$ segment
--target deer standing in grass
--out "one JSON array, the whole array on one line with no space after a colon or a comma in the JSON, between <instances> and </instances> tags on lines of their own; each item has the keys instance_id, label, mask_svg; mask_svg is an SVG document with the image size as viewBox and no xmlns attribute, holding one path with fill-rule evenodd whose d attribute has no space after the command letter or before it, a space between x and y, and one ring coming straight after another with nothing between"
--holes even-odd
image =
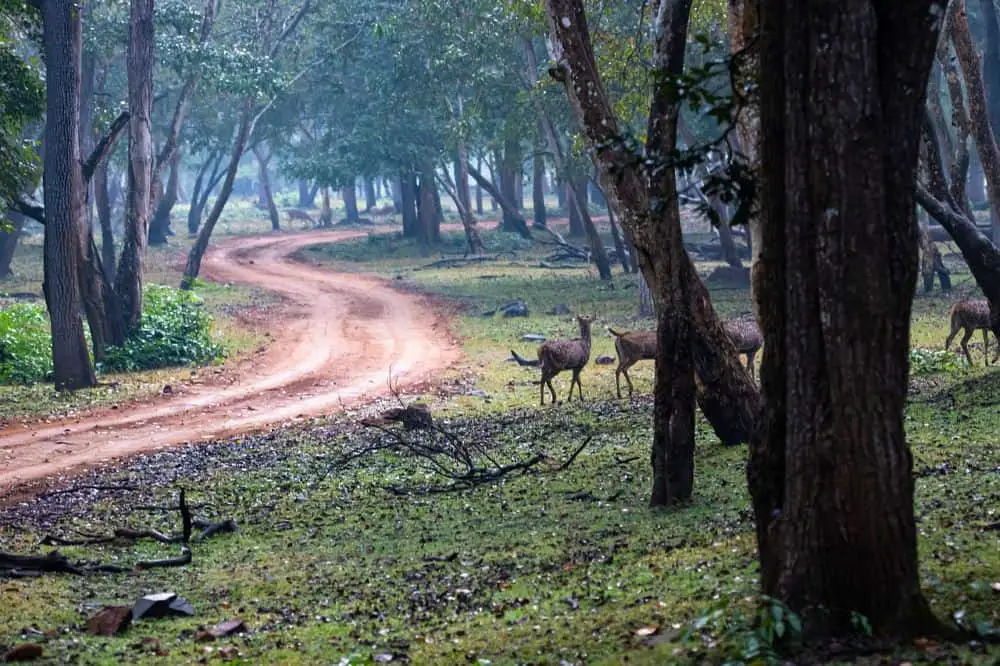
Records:
<instances>
[{"instance_id":1,"label":"deer standing in grass","mask_svg":"<svg viewBox=\"0 0 1000 666\"><path fill-rule=\"evenodd\" d=\"M629 388L629 396L633 394L633 386L627 370L640 360L655 360L657 348L657 333L653 331L620 332L609 326L608 330L616 337L615 345L620 363L616 369L616 386L618 397L621 399L620 376L624 375ZM747 364L751 378L755 377L754 366L754 358L763 343L762 335L752 315L748 315L723 322L724 329L736 348L738 354L746 354Z\"/></svg>"},{"instance_id":2,"label":"deer standing in grass","mask_svg":"<svg viewBox=\"0 0 1000 666\"><path fill-rule=\"evenodd\" d=\"M951 329L944 346L947 351L958 331L964 329L964 335L960 344L969 364L972 365L972 361L968 346L968 342L976 330L983 330L984 352L987 367L990 363L988 351L989 343L990 319L990 308L987 300L963 300L953 304L950 311ZM1000 355L1000 340L993 359L995 363Z\"/></svg>"},{"instance_id":3,"label":"deer standing in grass","mask_svg":"<svg viewBox=\"0 0 1000 666\"><path fill-rule=\"evenodd\" d=\"M580 329L580 337L573 339L555 339L543 343L538 347L538 361L529 361L522 358L512 351L513 357L522 366L540 366L541 371L540 394L540 404L544 405L545 389L547 385L551 394L552 404L556 404L556 394L551 380L563 370L573 371L568 399L571 401L574 383L578 388L580 401L583 401L580 373L589 361L591 350L591 329L592 317L582 316L577 317Z\"/></svg>"}]
</instances>

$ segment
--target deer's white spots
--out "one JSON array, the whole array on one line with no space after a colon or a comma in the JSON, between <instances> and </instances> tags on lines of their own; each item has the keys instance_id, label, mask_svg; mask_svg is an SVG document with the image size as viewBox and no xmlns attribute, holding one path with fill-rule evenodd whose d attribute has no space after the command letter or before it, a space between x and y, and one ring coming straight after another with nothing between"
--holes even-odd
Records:
<instances>
[{"instance_id":1,"label":"deer's white spots","mask_svg":"<svg viewBox=\"0 0 1000 666\"><path fill-rule=\"evenodd\" d=\"M563 27L567 29L571 27L571 21L569 17L564 15L561 19L561 23Z\"/></svg>"}]
</instances>

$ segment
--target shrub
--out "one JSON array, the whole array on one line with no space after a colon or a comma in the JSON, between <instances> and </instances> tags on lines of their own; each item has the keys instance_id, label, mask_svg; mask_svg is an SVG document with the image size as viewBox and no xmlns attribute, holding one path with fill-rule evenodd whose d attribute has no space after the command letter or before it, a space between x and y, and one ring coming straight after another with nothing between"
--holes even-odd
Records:
<instances>
[{"instance_id":1,"label":"shrub","mask_svg":"<svg viewBox=\"0 0 1000 666\"><path fill-rule=\"evenodd\" d=\"M221 356L224 348L211 339L211 316L202 308L202 300L192 292L159 285L149 285L145 290L143 314L139 329L133 333L122 347L109 347L101 369L105 371L136 371L182 365L207 363Z\"/></svg>"},{"instance_id":2,"label":"shrub","mask_svg":"<svg viewBox=\"0 0 1000 666\"><path fill-rule=\"evenodd\" d=\"M909 358L910 374L914 376L922 376L943 373L952 373L960 371L966 367L966 361L964 357L950 351L918 348L910 349Z\"/></svg>"},{"instance_id":3,"label":"shrub","mask_svg":"<svg viewBox=\"0 0 1000 666\"><path fill-rule=\"evenodd\" d=\"M52 373L51 339L49 323L44 305L36 303L17 303L0 311L0 384L31 384L45 379Z\"/></svg>"}]
</instances>

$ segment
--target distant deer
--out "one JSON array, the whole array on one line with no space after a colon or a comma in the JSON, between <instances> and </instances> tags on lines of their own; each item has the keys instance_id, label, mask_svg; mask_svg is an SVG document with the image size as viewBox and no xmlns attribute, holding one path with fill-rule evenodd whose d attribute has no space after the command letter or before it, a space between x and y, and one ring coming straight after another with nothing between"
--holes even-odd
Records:
<instances>
[{"instance_id":1,"label":"distant deer","mask_svg":"<svg viewBox=\"0 0 1000 666\"><path fill-rule=\"evenodd\" d=\"M520 365L533 366L541 366L540 404L544 406L545 386L549 387L553 405L556 401L556 395L551 379L564 370L571 370L573 375L567 400L571 400L574 384L578 387L580 400L583 401L580 373L589 361L591 350L591 329L592 317L578 316L580 331L580 338L551 340L541 344L538 350L538 361L530 361L522 358L512 351L512 355Z\"/></svg>"},{"instance_id":2,"label":"distant deer","mask_svg":"<svg viewBox=\"0 0 1000 666\"><path fill-rule=\"evenodd\" d=\"M288 215L290 221L299 220L305 221L309 223L314 227L318 226L317 221L304 211L298 209L288 208L284 210Z\"/></svg>"},{"instance_id":3,"label":"distant deer","mask_svg":"<svg viewBox=\"0 0 1000 666\"><path fill-rule=\"evenodd\" d=\"M657 347L657 333L653 331L642 331L620 332L611 327L607 328L615 337L615 346L619 361L615 372L616 386L618 398L622 397L620 385L620 378L623 374L629 387L629 397L633 392L633 386L627 370L640 360L655 360Z\"/></svg>"},{"instance_id":4,"label":"distant deer","mask_svg":"<svg viewBox=\"0 0 1000 666\"><path fill-rule=\"evenodd\" d=\"M736 348L738 354L745 354L747 358L747 366L751 379L755 379L754 357L763 344L762 334L753 315L749 314L725 321L723 325L726 332Z\"/></svg>"},{"instance_id":5,"label":"distant deer","mask_svg":"<svg viewBox=\"0 0 1000 666\"><path fill-rule=\"evenodd\" d=\"M945 349L948 349L958 331L964 328L965 332L960 344L969 364L972 365L972 360L967 344L975 331L983 330L984 352L987 367L990 363L988 351L989 343L990 319L990 308L987 300L963 300L953 304L950 311L951 331L946 340ZM1000 340L993 361L994 363L1000 355Z\"/></svg>"},{"instance_id":6,"label":"distant deer","mask_svg":"<svg viewBox=\"0 0 1000 666\"><path fill-rule=\"evenodd\" d=\"M616 369L616 388L621 399L620 375L624 375L629 387L629 396L634 390L627 370L640 360L655 360L657 345L657 335L655 331L643 331L621 332L609 327L608 330L616 337L615 344L620 363ZM762 335L752 315L748 315L723 322L723 327L739 354L746 354L748 367L751 377L754 378L754 357L762 345Z\"/></svg>"}]
</instances>

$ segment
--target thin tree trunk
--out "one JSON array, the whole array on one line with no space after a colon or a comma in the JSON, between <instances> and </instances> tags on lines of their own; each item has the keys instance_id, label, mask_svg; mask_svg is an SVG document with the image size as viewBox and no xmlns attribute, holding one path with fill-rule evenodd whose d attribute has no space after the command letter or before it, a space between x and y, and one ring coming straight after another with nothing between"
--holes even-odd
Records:
<instances>
[{"instance_id":1,"label":"thin tree trunk","mask_svg":"<svg viewBox=\"0 0 1000 666\"><path fill-rule=\"evenodd\" d=\"M470 165L469 170L470 174L473 178L491 197L496 202L503 208L504 212L508 216L515 231L524 238L528 239L532 238L531 233L525 220L515 208L513 204L504 197L495 187L490 181L486 180L484 176Z\"/></svg>"},{"instance_id":2,"label":"thin tree trunk","mask_svg":"<svg viewBox=\"0 0 1000 666\"><path fill-rule=\"evenodd\" d=\"M14 255L18 246L20 237L23 227L25 221L25 217L19 213L12 210L7 210L6 215L12 226L10 231L0 232L0 277L6 277L12 274L11 266Z\"/></svg>"},{"instance_id":3,"label":"thin tree trunk","mask_svg":"<svg viewBox=\"0 0 1000 666\"><path fill-rule=\"evenodd\" d=\"M366 177L364 179L366 206L366 212L371 210L377 206L377 199L375 189L375 183L374 179Z\"/></svg>"},{"instance_id":4,"label":"thin tree trunk","mask_svg":"<svg viewBox=\"0 0 1000 666\"><path fill-rule=\"evenodd\" d=\"M651 318L655 316L654 301L650 288L641 271L639 271L639 300L637 314L638 318Z\"/></svg>"},{"instance_id":5,"label":"thin tree trunk","mask_svg":"<svg viewBox=\"0 0 1000 666\"><path fill-rule=\"evenodd\" d=\"M571 207L576 210L585 232L594 262L598 269L600 280L610 282L612 278L611 270L606 250L587 207L585 194L588 181L581 178L582 186L571 190L569 194Z\"/></svg>"},{"instance_id":6,"label":"thin tree trunk","mask_svg":"<svg viewBox=\"0 0 1000 666\"><path fill-rule=\"evenodd\" d=\"M740 65L734 73L734 85L736 90L755 90L760 74L760 60L758 40L760 0L728 0L728 30L731 54L741 53ZM760 154L760 101L757 95L752 95L742 100L736 122L738 141L741 150L752 172L756 174L759 168ZM760 253L761 217L753 211L747 224L751 247L750 271L751 275L751 304L759 320L759 301L757 295L761 269L759 265Z\"/></svg>"},{"instance_id":7,"label":"thin tree trunk","mask_svg":"<svg viewBox=\"0 0 1000 666\"><path fill-rule=\"evenodd\" d=\"M462 222L470 254L476 255L484 252L485 248L477 227L477 221L469 208L469 200L463 201L458 193L460 190L455 183L451 182L450 177L446 168L442 168L438 179L451 198L457 209ZM460 172L464 169L457 160L456 165L456 172ZM465 171L465 175L467 180L467 162L463 162Z\"/></svg>"},{"instance_id":8,"label":"thin tree trunk","mask_svg":"<svg viewBox=\"0 0 1000 666\"><path fill-rule=\"evenodd\" d=\"M149 241L150 245L159 245L166 244L168 235L170 235L171 213L178 199L180 160L181 155L180 150L175 150L171 159L169 177L163 195L157 204L156 209L150 224Z\"/></svg>"},{"instance_id":9,"label":"thin tree trunk","mask_svg":"<svg viewBox=\"0 0 1000 666\"><path fill-rule=\"evenodd\" d=\"M418 233L417 237L423 254L427 255L430 246L437 243L439 232L438 218L434 195L434 176L432 167L425 165L421 168L417 199L418 215Z\"/></svg>"},{"instance_id":10,"label":"thin tree trunk","mask_svg":"<svg viewBox=\"0 0 1000 666\"><path fill-rule=\"evenodd\" d=\"M298 196L298 202L297 204L299 208L314 208L314 199L310 200L311 189L308 181L302 179L297 180Z\"/></svg>"},{"instance_id":11,"label":"thin tree trunk","mask_svg":"<svg viewBox=\"0 0 1000 666\"><path fill-rule=\"evenodd\" d=\"M466 142L463 137L459 142L454 165L456 195L458 200L470 216L472 215L472 205L469 186L468 159L468 154Z\"/></svg>"},{"instance_id":12,"label":"thin tree trunk","mask_svg":"<svg viewBox=\"0 0 1000 666\"><path fill-rule=\"evenodd\" d=\"M482 216L484 212L483 201L483 191L477 180L475 184L475 210L477 215ZM482 162L481 158L478 162L478 168L481 172L482 166ZM467 166L468 162L466 162Z\"/></svg>"},{"instance_id":13,"label":"thin tree trunk","mask_svg":"<svg viewBox=\"0 0 1000 666\"><path fill-rule=\"evenodd\" d=\"M333 226L331 202L330 201L330 188L324 185L321 189L322 205L320 217L320 223L323 228L329 228Z\"/></svg>"},{"instance_id":14,"label":"thin tree trunk","mask_svg":"<svg viewBox=\"0 0 1000 666\"><path fill-rule=\"evenodd\" d=\"M111 217L112 205L108 189L108 171L107 160L97 166L94 177L94 186L96 209L101 235L102 244L101 249L102 262L106 279L113 283L116 270L116 256L114 236Z\"/></svg>"},{"instance_id":15,"label":"thin tree trunk","mask_svg":"<svg viewBox=\"0 0 1000 666\"><path fill-rule=\"evenodd\" d=\"M44 278L43 289L50 318L55 386L60 389L74 389L96 386L96 380L84 337L79 279L79 268L83 258L83 218L84 190L79 143L78 121L81 51L81 27L78 9L71 4L49 0L43 4L44 54L46 63L47 117L44 157L44 203L46 218L44 241Z\"/></svg>"},{"instance_id":16,"label":"thin tree trunk","mask_svg":"<svg viewBox=\"0 0 1000 666\"><path fill-rule=\"evenodd\" d=\"M914 186L925 89L937 32L933 0L889 6L876 2L817 0L809 4L787 1L761 3L762 219L766 220L763 235L754 239L764 258L759 297L766 351L760 375L766 400L763 422L751 445L748 476L757 524L762 592L783 600L803 618L806 638L854 634L853 613L865 615L877 635L906 636L939 629L919 589L911 455L904 429L912 300L917 274L917 232L914 214Z\"/></svg>"},{"instance_id":17,"label":"thin tree trunk","mask_svg":"<svg viewBox=\"0 0 1000 666\"><path fill-rule=\"evenodd\" d=\"M116 275L115 291L121 301L126 334L130 333L138 327L142 312L143 274L149 223L153 169L153 152L151 130L154 29L153 0L132 0L127 63L130 117L128 155L128 184L123 248ZM110 344L121 345L125 340L108 340Z\"/></svg>"},{"instance_id":18,"label":"thin tree trunk","mask_svg":"<svg viewBox=\"0 0 1000 666\"><path fill-rule=\"evenodd\" d=\"M268 213L273 232L281 231L280 222L280 216L273 199L268 166L270 159L267 148L262 143L258 143L251 148L258 163L258 173L261 189L261 195L265 207Z\"/></svg>"},{"instance_id":19,"label":"thin tree trunk","mask_svg":"<svg viewBox=\"0 0 1000 666\"><path fill-rule=\"evenodd\" d=\"M540 153L536 151L533 157L532 188L533 210L533 224L537 227L545 228L547 221L547 215L545 197L545 167L544 156Z\"/></svg>"},{"instance_id":20,"label":"thin tree trunk","mask_svg":"<svg viewBox=\"0 0 1000 666\"><path fill-rule=\"evenodd\" d=\"M580 209L573 203L576 199L574 185L571 181L567 180L565 188L565 196L566 206L568 210L569 228L569 235L572 237L579 237L584 235L583 223L580 214Z\"/></svg>"},{"instance_id":21,"label":"thin tree trunk","mask_svg":"<svg viewBox=\"0 0 1000 666\"><path fill-rule=\"evenodd\" d=\"M954 11L954 19L951 24L952 38L958 60L962 69L968 97L971 131L975 139L978 154L986 176L990 204L994 213L1000 213L1000 155L995 134L990 122L979 58L970 35L964 0L955 0Z\"/></svg>"},{"instance_id":22,"label":"thin tree trunk","mask_svg":"<svg viewBox=\"0 0 1000 666\"><path fill-rule=\"evenodd\" d=\"M210 240L211 236L232 191L239 165L249 137L252 123L253 101L248 99L242 114L236 135L233 142L228 168L218 196L208 217L200 231L198 237L189 254L181 285L182 289L191 289L200 271L201 262Z\"/></svg>"}]
</instances>

